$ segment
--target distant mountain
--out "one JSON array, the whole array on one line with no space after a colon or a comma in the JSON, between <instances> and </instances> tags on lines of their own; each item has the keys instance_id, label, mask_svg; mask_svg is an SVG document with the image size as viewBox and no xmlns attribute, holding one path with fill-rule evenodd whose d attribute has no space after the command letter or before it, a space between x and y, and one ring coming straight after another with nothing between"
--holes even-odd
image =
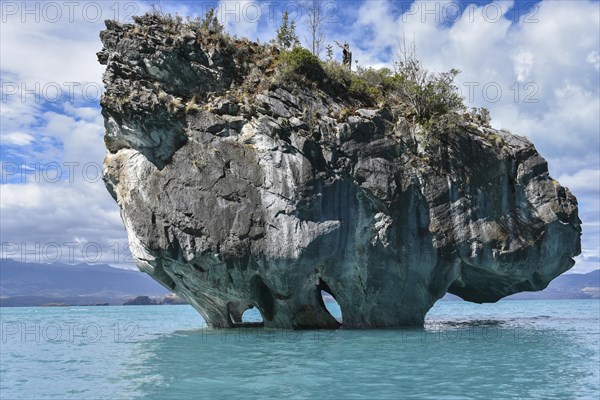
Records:
<instances>
[{"instance_id":1,"label":"distant mountain","mask_svg":"<svg viewBox=\"0 0 600 400\"><path fill-rule=\"evenodd\" d=\"M507 299L536 299L540 300L547 299L585 299L589 298L600 299L600 270L596 270L586 274L565 274L558 277L552 281L546 289L540 292L523 292L507 297Z\"/></svg>"},{"instance_id":2,"label":"distant mountain","mask_svg":"<svg viewBox=\"0 0 600 400\"><path fill-rule=\"evenodd\" d=\"M552 281L546 290L550 289L552 291L572 291L575 289L581 290L587 287L600 287L600 269L586 274L568 274L562 275Z\"/></svg>"},{"instance_id":3,"label":"distant mountain","mask_svg":"<svg viewBox=\"0 0 600 400\"><path fill-rule=\"evenodd\" d=\"M141 295L161 297L169 293L167 289L163 287L147 275L136 270L127 270L115 268L105 264L82 264L72 265L55 263L51 264L27 263L11 260L0 261L0 305L4 306L25 305L38 305L55 302L79 305L102 303L121 304L128 299Z\"/></svg>"},{"instance_id":4,"label":"distant mountain","mask_svg":"<svg viewBox=\"0 0 600 400\"><path fill-rule=\"evenodd\" d=\"M75 306L83 306L116 305L120 305L129 300L132 296L122 297L100 297L88 296L60 297L56 298L35 296L16 296L14 297L10 297L0 298L0 307L25 307L48 306L66 305Z\"/></svg>"},{"instance_id":5,"label":"distant mountain","mask_svg":"<svg viewBox=\"0 0 600 400\"><path fill-rule=\"evenodd\" d=\"M130 300L129 300L122 305L158 305L157 301L147 296L139 296L135 298Z\"/></svg>"},{"instance_id":6,"label":"distant mountain","mask_svg":"<svg viewBox=\"0 0 600 400\"><path fill-rule=\"evenodd\" d=\"M596 270L589 273L583 274L565 274L560 276L553 280L545 290L537 292L522 292L507 297L502 300L540 300L563 299L600 299L600 270ZM447 300L460 300L457 296L448 294L442 299Z\"/></svg>"}]
</instances>

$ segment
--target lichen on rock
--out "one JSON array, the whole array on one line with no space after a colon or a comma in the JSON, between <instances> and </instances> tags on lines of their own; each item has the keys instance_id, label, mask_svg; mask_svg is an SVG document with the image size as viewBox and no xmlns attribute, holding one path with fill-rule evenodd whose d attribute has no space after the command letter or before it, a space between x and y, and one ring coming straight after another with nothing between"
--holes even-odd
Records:
<instances>
[{"instance_id":1,"label":"lichen on rock","mask_svg":"<svg viewBox=\"0 0 600 400\"><path fill-rule=\"evenodd\" d=\"M191 28L171 29L158 17L149 15L135 18L134 25L108 21L101 37L104 47L97 57L107 67L103 78L107 89L101 103L106 126L104 176L107 188L118 203L138 267L194 306L211 327L237 327L246 308L258 307L266 326L299 329L340 327L322 304L321 289L332 294L341 307L344 327L357 328L422 325L428 309L448 291L474 303L493 302L513 293L544 289L551 280L574 265L573 257L580 253L580 225L575 197L549 176L546 162L527 139L466 121L448 135L435 135L411 119L410 111L399 107L377 106L336 95L315 85L292 84L276 80L278 51L275 47L200 32Z\"/></svg>"}]
</instances>

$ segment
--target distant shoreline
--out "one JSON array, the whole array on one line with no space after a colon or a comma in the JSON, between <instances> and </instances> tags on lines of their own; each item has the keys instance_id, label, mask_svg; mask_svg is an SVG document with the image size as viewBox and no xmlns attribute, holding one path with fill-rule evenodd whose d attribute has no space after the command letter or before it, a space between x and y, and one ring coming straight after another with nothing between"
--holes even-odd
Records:
<instances>
[{"instance_id":1,"label":"distant shoreline","mask_svg":"<svg viewBox=\"0 0 600 400\"><path fill-rule=\"evenodd\" d=\"M119 306L144 305L181 305L189 304L174 294L169 294L164 296L128 296L108 298L110 297L100 298L92 296L68 297L54 297L50 298L38 296L17 296L0 298L0 308L5 307L96 307Z\"/></svg>"},{"instance_id":2,"label":"distant shoreline","mask_svg":"<svg viewBox=\"0 0 600 400\"><path fill-rule=\"evenodd\" d=\"M9 299L0 299L0 308L31 308L74 307L110 307L133 306L153 306L176 305L188 305L190 304L185 302L171 303L137 304L114 303L76 304L71 304L58 301L61 299L55 299L56 301L36 305L22 304L14 304L6 305L2 302ZM584 297L566 297L562 298L556 297L558 298L505 298L500 300L499 302L511 301L543 301L586 300L600 300L600 298ZM457 298L443 298L437 301L446 302L463 302L464 300Z\"/></svg>"}]
</instances>

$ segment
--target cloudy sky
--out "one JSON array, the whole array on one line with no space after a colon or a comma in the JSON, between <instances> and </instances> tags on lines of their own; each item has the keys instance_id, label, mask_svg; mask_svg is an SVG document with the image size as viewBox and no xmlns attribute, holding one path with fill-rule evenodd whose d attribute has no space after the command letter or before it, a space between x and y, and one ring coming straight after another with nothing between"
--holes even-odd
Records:
<instances>
[{"instance_id":1,"label":"cloudy sky","mask_svg":"<svg viewBox=\"0 0 600 400\"><path fill-rule=\"evenodd\" d=\"M391 66L397 42L405 37L416 42L418 55L431 70L444 71L454 67L462 71L458 81L467 105L491 109L492 125L528 137L550 164L550 173L578 197L583 225L583 254L577 260L574 272L586 272L598 268L600 260L600 115L599 79L600 69L600 3L596 1L425 1L325 1L326 15L325 33L328 40L348 41L360 66ZM2 1L0 18L1 140L0 231L3 257L40 262L100 261L127 268L135 267L128 255L126 235L116 206L99 177L104 153L103 124L98 103L102 89L102 69L94 54L102 48L98 36L105 18L131 22L131 16L151 10L151 2L122 1L40 2ZM305 9L298 3L280 1L162 2L162 11L193 16L201 15L210 7L219 6L219 17L230 33L264 42L272 39L283 11L287 9L298 24L301 38L305 38Z\"/></svg>"}]
</instances>

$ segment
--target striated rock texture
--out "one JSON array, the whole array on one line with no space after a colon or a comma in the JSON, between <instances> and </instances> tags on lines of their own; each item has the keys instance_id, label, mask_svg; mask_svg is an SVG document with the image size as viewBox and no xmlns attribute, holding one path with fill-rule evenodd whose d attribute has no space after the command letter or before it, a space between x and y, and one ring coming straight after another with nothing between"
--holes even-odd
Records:
<instances>
[{"instance_id":1,"label":"striated rock texture","mask_svg":"<svg viewBox=\"0 0 600 400\"><path fill-rule=\"evenodd\" d=\"M107 21L107 29L100 34L104 47L97 57L106 67L102 108L106 129L105 183L118 204L139 268L192 304L212 327L239 327L244 309L258 307L267 326L289 328L336 328L339 324L326 310L321 299L321 289L333 295L341 307L344 327L357 328L420 325L433 303L448 292L475 303L494 302L516 292L540 290L574 264L573 257L580 253L580 223L575 196L548 176L547 164L527 139L467 122L454 134L435 137L410 121L410 115L397 109L360 108L355 101L345 100L308 86L264 84L275 75L276 49L245 41L225 39L188 30L171 34L156 18L145 16L129 26Z\"/></svg>"}]
</instances>

